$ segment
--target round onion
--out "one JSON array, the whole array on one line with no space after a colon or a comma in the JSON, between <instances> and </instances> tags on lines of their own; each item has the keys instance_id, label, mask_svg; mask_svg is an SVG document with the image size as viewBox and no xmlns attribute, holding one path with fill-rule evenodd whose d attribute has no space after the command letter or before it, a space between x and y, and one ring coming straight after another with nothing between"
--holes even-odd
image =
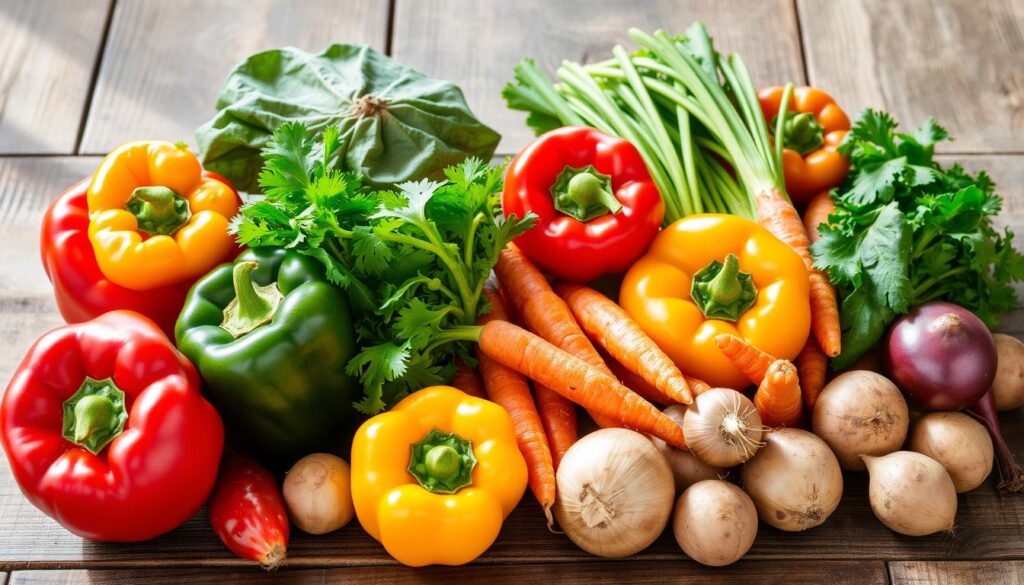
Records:
<instances>
[{"instance_id":1,"label":"round onion","mask_svg":"<svg viewBox=\"0 0 1024 585\"><path fill-rule=\"evenodd\" d=\"M998 363L995 378L991 388L996 407L1000 411L1012 410L1024 406L1024 342L1012 336L997 333L992 335L995 341L998 358Z\"/></svg>"},{"instance_id":2,"label":"round onion","mask_svg":"<svg viewBox=\"0 0 1024 585\"><path fill-rule=\"evenodd\" d=\"M996 373L997 355L994 339L984 323L968 310L950 303L932 302L916 307L896 321L890 329L886 342L886 366L889 377L919 405L930 410L956 411L977 403L990 388Z\"/></svg>"},{"instance_id":3,"label":"round onion","mask_svg":"<svg viewBox=\"0 0 1024 585\"><path fill-rule=\"evenodd\" d=\"M882 523L898 533L913 536L921 536L943 531L952 531L957 505L956 492L951 478L941 464L923 454L907 451L900 451L881 457L864 456L869 476L869 499L872 510Z\"/></svg>"},{"instance_id":4,"label":"round onion","mask_svg":"<svg viewBox=\"0 0 1024 585\"><path fill-rule=\"evenodd\" d=\"M840 375L826 385L816 401L812 418L813 431L827 443L844 469L862 471L865 467L860 455L884 455L900 449L906 438L909 420L909 413L907 404L898 388L884 376L870 371L852 371Z\"/></svg>"},{"instance_id":5,"label":"round onion","mask_svg":"<svg viewBox=\"0 0 1024 585\"><path fill-rule=\"evenodd\" d=\"M644 435L626 429L606 428L594 432L582 438L566 452L556 473L557 495L554 510L560 526L577 546L594 555L611 558L625 557L637 553L651 544L663 531L669 519L674 498L674 484L671 470L662 455Z\"/></svg>"},{"instance_id":6,"label":"round onion","mask_svg":"<svg viewBox=\"0 0 1024 585\"><path fill-rule=\"evenodd\" d=\"M672 470L675 482L676 494L681 493L692 485L700 481L721 478L727 473L725 469L709 465L699 460L689 451L676 448L656 437L651 436L651 440L665 458ZM663 412L682 428L686 406L677 404L665 408Z\"/></svg>"},{"instance_id":7,"label":"round onion","mask_svg":"<svg viewBox=\"0 0 1024 585\"><path fill-rule=\"evenodd\" d=\"M726 468L740 464L754 456L761 444L763 425L754 405L746 396L734 390L726 388L713 388L700 394L686 410L683 422L684 433L689 449L698 459L711 466Z\"/></svg>"},{"instance_id":8,"label":"round onion","mask_svg":"<svg viewBox=\"0 0 1024 585\"><path fill-rule=\"evenodd\" d=\"M962 493L975 489L988 477L992 470L994 455L993 443L986 428L980 423L965 414L957 412L940 412L928 414L915 423L909 442L909 449L932 458L942 465L950 475L957 493Z\"/></svg>"},{"instance_id":9,"label":"round onion","mask_svg":"<svg viewBox=\"0 0 1024 585\"><path fill-rule=\"evenodd\" d=\"M673 518L673 531L677 542L686 555L698 562L711 566L725 566L738 560L747 553L755 540L758 521L756 509L749 496L735 485L719 480L706 480L693 484L678 498Z\"/></svg>"},{"instance_id":10,"label":"round onion","mask_svg":"<svg viewBox=\"0 0 1024 585\"><path fill-rule=\"evenodd\" d=\"M336 456L325 453L315 453L302 458L286 474L282 490L291 520L301 530L310 534L323 534L339 529L348 523L353 517L354 509L351 492L350 469L348 463Z\"/></svg>"},{"instance_id":11,"label":"round onion","mask_svg":"<svg viewBox=\"0 0 1024 585\"><path fill-rule=\"evenodd\" d=\"M760 518L768 524L785 531L801 531L820 525L834 512L841 498L843 486L842 473L837 459L826 443L812 433L798 429L784 428L766 432L764 445L753 458L741 468L742 485L755 504Z\"/></svg>"}]
</instances>

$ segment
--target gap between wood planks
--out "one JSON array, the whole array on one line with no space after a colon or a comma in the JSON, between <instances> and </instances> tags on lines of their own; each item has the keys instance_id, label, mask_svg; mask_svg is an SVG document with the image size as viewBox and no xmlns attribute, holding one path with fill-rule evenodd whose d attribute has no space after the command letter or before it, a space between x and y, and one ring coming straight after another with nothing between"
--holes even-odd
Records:
<instances>
[{"instance_id":1,"label":"gap between wood planks","mask_svg":"<svg viewBox=\"0 0 1024 585\"><path fill-rule=\"evenodd\" d=\"M91 74L90 81L75 141L74 154L79 155L84 132L90 113L95 92L98 82L101 66L105 55L117 0L110 0L110 1L98 50Z\"/></svg>"}]
</instances>

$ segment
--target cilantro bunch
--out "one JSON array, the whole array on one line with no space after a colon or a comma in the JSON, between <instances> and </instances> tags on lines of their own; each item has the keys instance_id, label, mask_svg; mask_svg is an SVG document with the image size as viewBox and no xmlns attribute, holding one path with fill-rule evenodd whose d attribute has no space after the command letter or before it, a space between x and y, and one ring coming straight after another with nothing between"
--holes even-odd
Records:
<instances>
[{"instance_id":1,"label":"cilantro bunch","mask_svg":"<svg viewBox=\"0 0 1024 585\"><path fill-rule=\"evenodd\" d=\"M261 154L265 163L258 182L266 198L244 205L231 226L241 244L252 246L282 246L316 258L325 266L329 280L348 291L361 351L347 364L347 371L362 381L367 395L355 407L367 414L378 412L419 387L446 382L453 376L455 356L473 362L465 341L475 338L469 328L487 308L481 292L501 251L509 240L529 228L533 217L502 219L500 211L503 166L490 166L473 157L445 170L446 182L425 180L402 183L395 190L373 191L364 188L361 176L336 170L341 145L337 127L327 127L319 137L299 122L281 126Z\"/></svg>"},{"instance_id":2,"label":"cilantro bunch","mask_svg":"<svg viewBox=\"0 0 1024 585\"><path fill-rule=\"evenodd\" d=\"M829 225L819 225L820 239L811 247L816 267L827 271L840 296L843 352L832 364L837 368L847 367L878 342L894 318L919 304L940 299L971 309L991 327L996 324L999 315L1016 309L1017 298L1011 283L1024 280L1024 258L1012 245L1012 231L997 232L990 219L1000 211L1001 198L994 193L994 184L984 171L972 176L958 164L945 169L934 160L934 145L949 138L947 131L930 119L912 134L897 133L897 123L889 114L869 109L862 112L839 150L851 160L851 171L844 183L831 194L837 206Z\"/></svg>"}]
</instances>

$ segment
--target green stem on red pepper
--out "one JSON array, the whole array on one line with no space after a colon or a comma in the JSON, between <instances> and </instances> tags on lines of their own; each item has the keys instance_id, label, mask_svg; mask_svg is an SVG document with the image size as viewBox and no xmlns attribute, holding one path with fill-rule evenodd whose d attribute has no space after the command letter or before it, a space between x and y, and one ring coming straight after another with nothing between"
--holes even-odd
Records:
<instances>
[{"instance_id":1,"label":"green stem on red pepper","mask_svg":"<svg viewBox=\"0 0 1024 585\"><path fill-rule=\"evenodd\" d=\"M87 377L76 392L63 403L63 437L70 442L83 447L92 453L97 454L122 432L128 415L125 405L125 395L110 378L98 380Z\"/></svg>"}]
</instances>

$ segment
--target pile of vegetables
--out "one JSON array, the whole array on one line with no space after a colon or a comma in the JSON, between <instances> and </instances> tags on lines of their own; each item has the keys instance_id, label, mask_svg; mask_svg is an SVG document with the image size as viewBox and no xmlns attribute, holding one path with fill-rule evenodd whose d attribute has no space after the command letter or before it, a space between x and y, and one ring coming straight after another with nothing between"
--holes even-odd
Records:
<instances>
[{"instance_id":1,"label":"pile of vegetables","mask_svg":"<svg viewBox=\"0 0 1024 585\"><path fill-rule=\"evenodd\" d=\"M0 437L20 487L33 504L85 539L131 542L153 538L182 524L207 501L211 526L230 551L272 569L286 562L291 527L320 536L357 521L396 560L410 566L466 564L486 552L528 488L547 522L586 552L616 559L641 552L670 528L683 554L711 567L734 563L752 547L760 522L786 532L824 525L842 502L844 472L866 472L872 511L885 526L906 535L951 531L959 494L980 488L995 468L1004 491L1024 492L1024 473L1002 437L996 412L1024 405L1024 342L988 330L1018 303L1011 284L1024 278L1023 257L991 223L1001 204L990 179L934 162L934 147L947 133L931 119L911 135L899 133L890 115L867 109L853 123L826 91L789 85L756 90L740 56L719 54L698 22L682 36L630 30L637 51L615 46L608 62L561 65L554 85L530 58L519 64L503 96L540 135L505 166L487 164L500 137L473 116L456 85L428 78L364 46L334 45L318 55L285 48L256 54L232 70L217 100L217 116L198 130L199 157L180 143L132 142L109 153L93 174L57 199L43 218L42 258L67 325L45 335L31 348L0 402ZM584 415L600 428L581 437Z\"/></svg>"}]
</instances>

